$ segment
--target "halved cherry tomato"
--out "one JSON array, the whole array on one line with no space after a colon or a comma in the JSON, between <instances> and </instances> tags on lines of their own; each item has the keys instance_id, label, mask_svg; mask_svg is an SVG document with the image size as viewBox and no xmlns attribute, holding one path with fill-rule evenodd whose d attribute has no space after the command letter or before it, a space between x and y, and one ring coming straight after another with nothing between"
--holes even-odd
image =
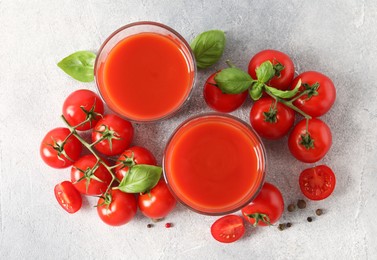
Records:
<instances>
[{"instance_id":1,"label":"halved cherry tomato","mask_svg":"<svg viewBox=\"0 0 377 260\"><path fill-rule=\"evenodd\" d=\"M100 119L104 112L104 108L103 103L100 97L95 93L89 90L83 89L74 92L69 95L66 99L63 105L63 114L66 119L71 126L75 126L83 122L87 119L90 121L76 128L78 130L82 131L91 129L97 122Z\"/></svg>"},{"instance_id":2,"label":"halved cherry tomato","mask_svg":"<svg viewBox=\"0 0 377 260\"><path fill-rule=\"evenodd\" d=\"M308 198L312 200L321 200L326 198L331 195L334 190L336 182L336 178L334 172L328 166L324 165L321 165L306 169L302 171L299 178L299 182L300 188L303 194Z\"/></svg>"},{"instance_id":3,"label":"halved cherry tomato","mask_svg":"<svg viewBox=\"0 0 377 260\"><path fill-rule=\"evenodd\" d=\"M111 114L112 115L105 115L102 119L98 121L92 133L92 141L96 143L95 148L103 154L108 155L117 155L121 153L128 148L131 142L133 137L134 131L132 124L128 121L119 117L119 116ZM101 141L98 141L103 138L105 138Z\"/></svg>"},{"instance_id":4,"label":"halved cherry tomato","mask_svg":"<svg viewBox=\"0 0 377 260\"><path fill-rule=\"evenodd\" d=\"M76 212L81 208L82 204L82 198L80 194L75 188L73 184L69 181L64 181L61 183L56 185L54 189L54 193L57 200L61 207L66 211L71 214Z\"/></svg>"},{"instance_id":5,"label":"halved cherry tomato","mask_svg":"<svg viewBox=\"0 0 377 260\"><path fill-rule=\"evenodd\" d=\"M253 225L256 226L268 226L277 222L280 218L284 210L284 201L281 193L279 189L275 186L271 184L266 182L263 186L257 197L247 206L242 209L242 213L245 219Z\"/></svg>"},{"instance_id":6,"label":"halved cherry tomato","mask_svg":"<svg viewBox=\"0 0 377 260\"><path fill-rule=\"evenodd\" d=\"M243 218L239 216L235 215L228 215L223 217L222 217L214 222L211 227L211 233L214 238L218 241L224 243L231 243L236 241L242 237L245 231L245 227L244 225Z\"/></svg>"},{"instance_id":7,"label":"halved cherry tomato","mask_svg":"<svg viewBox=\"0 0 377 260\"><path fill-rule=\"evenodd\" d=\"M117 167L116 166L115 173L120 182L127 173L129 169L129 166L132 166L138 164L157 165L157 162L154 156L150 151L143 147L138 146L134 146L130 148L129 148L120 155L117 161L117 164L122 163L123 164Z\"/></svg>"},{"instance_id":8,"label":"halved cherry tomato","mask_svg":"<svg viewBox=\"0 0 377 260\"><path fill-rule=\"evenodd\" d=\"M247 97L249 91L245 91L239 94L227 94L222 92L216 85L214 78L217 75L214 72L207 80L204 86L203 93L204 98L208 106L217 111L225 113L231 112L235 110L243 104Z\"/></svg>"}]
</instances>

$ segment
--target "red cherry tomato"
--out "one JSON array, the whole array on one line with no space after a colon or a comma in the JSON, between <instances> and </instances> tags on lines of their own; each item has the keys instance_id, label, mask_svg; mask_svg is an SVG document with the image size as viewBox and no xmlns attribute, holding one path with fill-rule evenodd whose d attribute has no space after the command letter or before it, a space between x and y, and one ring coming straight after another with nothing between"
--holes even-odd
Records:
<instances>
[{"instance_id":1,"label":"red cherry tomato","mask_svg":"<svg viewBox=\"0 0 377 260\"><path fill-rule=\"evenodd\" d=\"M98 200L97 208L97 212L102 221L107 224L113 226L118 226L123 225L129 222L135 215L137 211L137 207L136 200L134 195L129 193L125 193L119 190L111 190L107 196L107 198L103 198L103 197Z\"/></svg>"},{"instance_id":2,"label":"red cherry tomato","mask_svg":"<svg viewBox=\"0 0 377 260\"><path fill-rule=\"evenodd\" d=\"M176 200L171 193L166 184L163 180L160 180L156 186L148 193L143 194L139 196L138 200L138 204L141 211L144 215L150 218L155 219L160 219L166 217L174 208L176 204Z\"/></svg>"},{"instance_id":3,"label":"red cherry tomato","mask_svg":"<svg viewBox=\"0 0 377 260\"><path fill-rule=\"evenodd\" d=\"M75 188L73 184L69 181L64 181L61 183L56 185L54 189L55 196L58 202L62 208L66 211L71 214L76 212L81 208L82 204L82 198L80 194Z\"/></svg>"},{"instance_id":4,"label":"red cherry tomato","mask_svg":"<svg viewBox=\"0 0 377 260\"><path fill-rule=\"evenodd\" d=\"M281 193L278 188L271 184L266 182L263 186L257 197L247 206L242 209L242 213L246 220L255 226L267 226L276 223L280 218L284 210L284 201Z\"/></svg>"},{"instance_id":5,"label":"red cherry tomato","mask_svg":"<svg viewBox=\"0 0 377 260\"><path fill-rule=\"evenodd\" d=\"M204 98L208 106L217 111L226 113L231 112L235 110L243 104L248 95L247 90L239 94L226 94L221 91L216 85L214 78L217 75L214 72L207 80L204 86L203 92Z\"/></svg>"},{"instance_id":6,"label":"red cherry tomato","mask_svg":"<svg viewBox=\"0 0 377 260\"><path fill-rule=\"evenodd\" d=\"M59 127L49 131L43 139L40 146L40 155L44 162L51 167L56 168L64 168L68 167L74 163L79 157L82 150L82 145L78 139L74 136L69 137L63 145L63 143L66 138L70 133L70 130L67 128L63 128Z\"/></svg>"},{"instance_id":7,"label":"red cherry tomato","mask_svg":"<svg viewBox=\"0 0 377 260\"><path fill-rule=\"evenodd\" d=\"M71 126L75 126L83 122L89 117L90 121L76 128L78 130L82 131L91 129L97 122L101 117L104 111L103 103L100 97L92 91L83 89L72 92L66 99L63 105L63 114L66 119Z\"/></svg>"},{"instance_id":8,"label":"red cherry tomato","mask_svg":"<svg viewBox=\"0 0 377 260\"><path fill-rule=\"evenodd\" d=\"M224 243L231 243L236 241L242 237L245 231L245 228L244 223L242 217L235 215L229 215L222 217L214 222L211 227L211 233L214 238L218 241Z\"/></svg>"},{"instance_id":9,"label":"red cherry tomato","mask_svg":"<svg viewBox=\"0 0 377 260\"><path fill-rule=\"evenodd\" d=\"M301 78L302 84L300 91L307 89L312 89L312 92L307 95L303 95L292 103L304 112L313 117L319 117L327 113L331 108L335 101L336 97L336 90L334 85L330 78L318 72L314 71L309 71L301 74L297 76L291 84L291 88L297 85L298 82Z\"/></svg>"},{"instance_id":10,"label":"red cherry tomato","mask_svg":"<svg viewBox=\"0 0 377 260\"><path fill-rule=\"evenodd\" d=\"M305 170L300 174L299 181L300 188L303 194L308 198L312 200L321 200L326 198L331 195L335 187L336 182L336 178L334 172L328 166L324 165L319 165Z\"/></svg>"},{"instance_id":11,"label":"red cherry tomato","mask_svg":"<svg viewBox=\"0 0 377 260\"><path fill-rule=\"evenodd\" d=\"M256 73L256 69L264 62L268 60L272 62L276 71L281 70L280 72L276 72L275 75L267 84L272 87L282 90L287 90L292 82L294 75L294 65L292 61L289 56L282 52L275 50L263 50L252 57L249 64L248 68L248 72L253 79L257 79Z\"/></svg>"},{"instance_id":12,"label":"red cherry tomato","mask_svg":"<svg viewBox=\"0 0 377 260\"><path fill-rule=\"evenodd\" d=\"M278 139L286 135L293 125L295 118L295 114L293 110L279 102L274 109L275 102L272 98L266 97L260 99L254 103L251 109L250 114L250 121L251 125L258 134L262 137L269 139Z\"/></svg>"},{"instance_id":13,"label":"red cherry tomato","mask_svg":"<svg viewBox=\"0 0 377 260\"><path fill-rule=\"evenodd\" d=\"M116 115L105 115L96 125L92 133L92 141L95 142L99 141L102 138L106 138L101 141L94 146L100 152L106 155L116 155L121 153L128 148L131 142L133 137L134 131L132 124L128 121L121 118Z\"/></svg>"},{"instance_id":14,"label":"red cherry tomato","mask_svg":"<svg viewBox=\"0 0 377 260\"><path fill-rule=\"evenodd\" d=\"M142 164L153 165L157 166L157 162L154 156L150 151L143 147L137 146L133 146L122 153L119 157L117 161L117 163L123 162L123 165L116 167L115 172L117 178L121 181L128 171L130 166L138 164Z\"/></svg>"},{"instance_id":15,"label":"red cherry tomato","mask_svg":"<svg viewBox=\"0 0 377 260\"><path fill-rule=\"evenodd\" d=\"M94 155L87 155L82 157L76 162L74 164L71 169L71 180L76 189L81 193L87 195L99 195L105 192L112 179L111 175L108 171L102 164L98 164L98 168L93 172L93 168L96 164L97 160ZM96 180L99 179L100 181Z\"/></svg>"},{"instance_id":16,"label":"red cherry tomato","mask_svg":"<svg viewBox=\"0 0 377 260\"><path fill-rule=\"evenodd\" d=\"M294 157L303 162L309 163L313 163L318 161L324 157L329 150L331 146L332 142L332 135L329 127L324 122L319 119L314 118L310 120L309 119L308 130L309 135L307 135L306 130L306 121L305 119L299 122L294 128L290 134L288 140L288 144L290 151Z\"/></svg>"}]
</instances>

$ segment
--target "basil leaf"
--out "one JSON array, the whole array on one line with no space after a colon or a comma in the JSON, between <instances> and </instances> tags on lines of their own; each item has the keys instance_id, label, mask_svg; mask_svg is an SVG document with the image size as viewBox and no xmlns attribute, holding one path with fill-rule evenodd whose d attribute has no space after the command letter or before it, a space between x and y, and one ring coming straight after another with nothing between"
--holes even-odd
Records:
<instances>
[{"instance_id":1,"label":"basil leaf","mask_svg":"<svg viewBox=\"0 0 377 260\"><path fill-rule=\"evenodd\" d=\"M268 61L263 62L256 70L256 72L257 80L262 83L266 83L267 82L275 75L275 71L273 65L270 61L266 60Z\"/></svg>"},{"instance_id":2,"label":"basil leaf","mask_svg":"<svg viewBox=\"0 0 377 260\"><path fill-rule=\"evenodd\" d=\"M161 176L162 172L162 168L157 166L145 165L133 165L130 169L126 176L122 180L118 187L121 191L129 193L143 193L150 190L157 184Z\"/></svg>"},{"instance_id":3,"label":"basil leaf","mask_svg":"<svg viewBox=\"0 0 377 260\"><path fill-rule=\"evenodd\" d=\"M249 94L254 101L259 100L261 97L263 93L263 87L265 86L264 84L259 82L255 82L252 86L249 91Z\"/></svg>"},{"instance_id":4,"label":"basil leaf","mask_svg":"<svg viewBox=\"0 0 377 260\"><path fill-rule=\"evenodd\" d=\"M285 91L280 90L272 87L266 86L264 87L275 96L281 98L288 99L294 97L297 93L301 85L301 78L296 85L294 89Z\"/></svg>"},{"instance_id":5,"label":"basil leaf","mask_svg":"<svg viewBox=\"0 0 377 260\"><path fill-rule=\"evenodd\" d=\"M221 57L223 53L225 46L226 41L224 32L219 30L210 30L200 34L194 39L190 45L192 49L197 63L197 67L202 69L209 67L217 62Z\"/></svg>"},{"instance_id":6,"label":"basil leaf","mask_svg":"<svg viewBox=\"0 0 377 260\"><path fill-rule=\"evenodd\" d=\"M227 68L223 70L216 74L215 78L214 78L216 83L220 89L223 93L232 94L238 94L245 91L246 90L250 87L253 82L253 80L249 74L237 68Z\"/></svg>"},{"instance_id":7,"label":"basil leaf","mask_svg":"<svg viewBox=\"0 0 377 260\"><path fill-rule=\"evenodd\" d=\"M90 82L94 80L94 65L96 57L95 53L87 51L78 51L68 56L63 59L57 64L62 70L73 78L79 81L84 82Z\"/></svg>"}]
</instances>

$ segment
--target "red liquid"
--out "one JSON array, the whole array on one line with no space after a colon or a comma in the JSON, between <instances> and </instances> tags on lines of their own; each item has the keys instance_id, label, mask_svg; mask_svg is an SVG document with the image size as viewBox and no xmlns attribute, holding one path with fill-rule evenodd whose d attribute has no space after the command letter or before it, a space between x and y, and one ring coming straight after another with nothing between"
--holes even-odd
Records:
<instances>
[{"instance_id":1,"label":"red liquid","mask_svg":"<svg viewBox=\"0 0 377 260\"><path fill-rule=\"evenodd\" d=\"M164 160L165 174L171 189L182 202L197 211L213 214L229 212L239 208L249 201L258 191L263 182L264 172L264 152L260 141L251 130L242 123L234 119L223 116L212 115L194 119L178 130L167 147Z\"/></svg>"},{"instance_id":2,"label":"red liquid","mask_svg":"<svg viewBox=\"0 0 377 260\"><path fill-rule=\"evenodd\" d=\"M101 64L97 73L97 83L102 96L111 109L127 118L139 121L146 121L159 119L178 109L184 102L187 98L191 90L194 78L194 72L192 71L181 47L178 42L169 37L154 33L142 33L130 36L120 41L115 47L111 49L104 63Z\"/></svg>"}]
</instances>

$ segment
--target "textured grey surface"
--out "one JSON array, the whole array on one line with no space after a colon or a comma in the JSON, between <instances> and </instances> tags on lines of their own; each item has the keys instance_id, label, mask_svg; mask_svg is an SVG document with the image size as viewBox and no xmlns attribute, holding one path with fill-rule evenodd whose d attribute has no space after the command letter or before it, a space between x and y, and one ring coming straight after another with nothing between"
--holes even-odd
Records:
<instances>
[{"instance_id":1,"label":"textured grey surface","mask_svg":"<svg viewBox=\"0 0 377 260\"><path fill-rule=\"evenodd\" d=\"M118 1L84 1L2 0L0 4L0 136L0 237L0 259L11 259L195 259L377 259L376 192L377 146L377 62L377 3L371 0L303 1L193 1L144 0ZM323 118L331 127L333 134L333 147L321 162L330 165L336 173L338 182L334 194L324 201L309 203L308 210L292 215L285 214L283 220L293 221L292 229L281 232L274 227L268 228L248 229L244 239L229 245L218 243L210 237L209 226L217 218L195 214L180 206L166 219L174 224L174 228L165 229L162 222L151 229L146 228L148 220L138 213L135 219L127 225L117 228L107 226L101 222L93 208L95 200L86 198L82 211L68 216L56 203L53 193L53 185L68 178L69 170L56 170L46 167L40 159L38 150L41 139L48 130L63 125L59 118L63 101L68 94L79 88L95 89L94 84L83 84L70 79L55 65L60 59L75 51L84 49L97 50L106 36L122 25L141 20L152 20L164 23L174 28L190 41L196 34L209 29L221 29L226 31L228 41L223 59L213 68L199 72L196 89L188 105L175 117L160 123L136 126L135 144L140 144L152 149L160 162L165 142L175 127L188 116L209 110L202 99L202 84L209 74L223 67L227 58L245 70L252 55L265 48L279 49L289 54L297 67L297 71L318 70L332 78L337 88L337 100L332 110ZM267 180L281 188L286 204L301 197L298 185L298 174L309 165L297 161L290 156L285 139L275 142L265 142L268 155L268 167ZM309 224L304 221L318 207L326 209L326 214ZM234 115L247 121L251 103L247 101Z\"/></svg>"}]
</instances>

